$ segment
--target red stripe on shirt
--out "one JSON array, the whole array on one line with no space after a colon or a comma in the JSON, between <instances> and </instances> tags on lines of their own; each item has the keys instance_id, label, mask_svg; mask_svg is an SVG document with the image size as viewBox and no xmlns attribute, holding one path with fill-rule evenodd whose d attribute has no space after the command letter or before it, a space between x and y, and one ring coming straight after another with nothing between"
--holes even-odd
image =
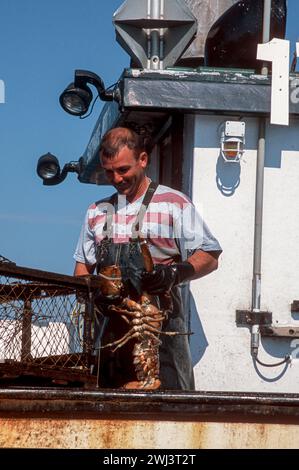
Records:
<instances>
[{"instance_id":1,"label":"red stripe on shirt","mask_svg":"<svg viewBox=\"0 0 299 470\"><path fill-rule=\"evenodd\" d=\"M118 235L116 234L113 238L113 242L116 243L129 243L130 239L130 236Z\"/></svg>"},{"instance_id":2,"label":"red stripe on shirt","mask_svg":"<svg viewBox=\"0 0 299 470\"><path fill-rule=\"evenodd\" d=\"M149 239L150 243L156 247L164 249L170 249L168 248L175 249L177 248L177 246L174 238L153 237L152 237L149 237Z\"/></svg>"},{"instance_id":3,"label":"red stripe on shirt","mask_svg":"<svg viewBox=\"0 0 299 470\"><path fill-rule=\"evenodd\" d=\"M144 217L143 221L147 223L154 223L162 225L172 226L173 224L173 216L169 214L158 212L153 212L147 211ZM116 224L127 225L136 221L136 215L134 215L116 214L114 218L113 219Z\"/></svg>"},{"instance_id":4,"label":"red stripe on shirt","mask_svg":"<svg viewBox=\"0 0 299 470\"><path fill-rule=\"evenodd\" d=\"M180 208L184 208L185 206L190 204L190 201L182 196L171 192L164 192L166 193L158 194L154 194L152 201L154 203L171 203L179 205Z\"/></svg>"},{"instance_id":5,"label":"red stripe on shirt","mask_svg":"<svg viewBox=\"0 0 299 470\"><path fill-rule=\"evenodd\" d=\"M123 225L127 225L135 221L136 219L136 215L117 214L116 213L113 217L113 220L115 224Z\"/></svg>"},{"instance_id":6,"label":"red stripe on shirt","mask_svg":"<svg viewBox=\"0 0 299 470\"><path fill-rule=\"evenodd\" d=\"M104 223L106 219L106 214L102 214L104 215L98 215L92 218L89 218L88 220L88 224L90 228L90 229L94 229L96 225L100 224L104 224Z\"/></svg>"},{"instance_id":7,"label":"red stripe on shirt","mask_svg":"<svg viewBox=\"0 0 299 470\"><path fill-rule=\"evenodd\" d=\"M161 225L173 226L173 216L170 214L158 212L147 212L144 218L144 222L160 224Z\"/></svg>"},{"instance_id":8,"label":"red stripe on shirt","mask_svg":"<svg viewBox=\"0 0 299 470\"><path fill-rule=\"evenodd\" d=\"M166 258L152 257L153 263L156 264L162 264L169 265L174 263L174 259L172 258Z\"/></svg>"},{"instance_id":9,"label":"red stripe on shirt","mask_svg":"<svg viewBox=\"0 0 299 470\"><path fill-rule=\"evenodd\" d=\"M144 222L149 223L155 223L160 225L173 226L173 216L169 214L162 213L156 212L147 212L144 217ZM113 223L123 225L128 225L136 221L136 215L115 214L113 217ZM88 219L89 228L94 229L96 225L100 224L104 224L106 220L106 214L102 214Z\"/></svg>"}]
</instances>

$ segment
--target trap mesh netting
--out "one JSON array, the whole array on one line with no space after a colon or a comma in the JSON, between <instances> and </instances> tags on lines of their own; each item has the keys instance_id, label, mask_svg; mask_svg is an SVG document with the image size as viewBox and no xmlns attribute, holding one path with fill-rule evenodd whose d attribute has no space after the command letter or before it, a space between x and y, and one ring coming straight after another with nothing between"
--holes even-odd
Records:
<instances>
[{"instance_id":1,"label":"trap mesh netting","mask_svg":"<svg viewBox=\"0 0 299 470\"><path fill-rule=\"evenodd\" d=\"M88 307L88 290L84 284L83 280L76 280L68 276L61 276L62 282L57 279L47 279L47 273L40 272L0 263L0 377L18 376L23 374L66 379L70 378L83 380L90 375L90 370L92 355L92 323L90 319L90 311Z\"/></svg>"}]
</instances>

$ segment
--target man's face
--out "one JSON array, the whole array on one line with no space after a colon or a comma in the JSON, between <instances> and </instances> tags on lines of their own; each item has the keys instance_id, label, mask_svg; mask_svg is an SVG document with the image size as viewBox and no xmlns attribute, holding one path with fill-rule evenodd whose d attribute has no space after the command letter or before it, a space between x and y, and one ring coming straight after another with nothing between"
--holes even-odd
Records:
<instances>
[{"instance_id":1,"label":"man's face","mask_svg":"<svg viewBox=\"0 0 299 470\"><path fill-rule=\"evenodd\" d=\"M115 187L120 194L124 195L130 199L134 198L145 176L145 169L147 165L148 157L144 151L136 159L136 155L134 151L125 146L119 152L116 156L109 158L102 156L101 159L102 166L105 171L106 178L109 183Z\"/></svg>"}]
</instances>

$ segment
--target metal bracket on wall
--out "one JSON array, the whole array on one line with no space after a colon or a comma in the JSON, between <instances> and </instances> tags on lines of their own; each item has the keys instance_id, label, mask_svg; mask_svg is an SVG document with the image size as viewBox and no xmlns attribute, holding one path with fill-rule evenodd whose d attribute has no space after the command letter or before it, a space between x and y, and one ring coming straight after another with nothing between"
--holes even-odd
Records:
<instances>
[{"instance_id":1,"label":"metal bracket on wall","mask_svg":"<svg viewBox=\"0 0 299 470\"><path fill-rule=\"evenodd\" d=\"M299 327L291 326L280 326L266 325L268 326L263 326L260 328L260 332L262 336L273 337L297 338L299 338Z\"/></svg>"},{"instance_id":2,"label":"metal bracket on wall","mask_svg":"<svg viewBox=\"0 0 299 470\"><path fill-rule=\"evenodd\" d=\"M272 313L270 312L265 311L255 312L248 310L237 310L236 313L236 321L237 327L249 327L253 325L271 325L272 323Z\"/></svg>"},{"instance_id":3,"label":"metal bracket on wall","mask_svg":"<svg viewBox=\"0 0 299 470\"><path fill-rule=\"evenodd\" d=\"M236 310L236 323L237 327L249 327L255 325L260 325L260 333L262 337L276 337L295 338L299 338L299 327L292 325L272 325L272 313L267 311L255 312L247 310ZM299 312L299 301L294 301L291 309L292 313Z\"/></svg>"}]
</instances>

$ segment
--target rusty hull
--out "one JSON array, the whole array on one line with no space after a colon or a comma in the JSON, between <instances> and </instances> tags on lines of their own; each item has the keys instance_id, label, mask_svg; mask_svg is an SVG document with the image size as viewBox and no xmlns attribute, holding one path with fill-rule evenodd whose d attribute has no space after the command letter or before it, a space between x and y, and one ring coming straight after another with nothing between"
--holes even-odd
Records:
<instances>
[{"instance_id":1,"label":"rusty hull","mask_svg":"<svg viewBox=\"0 0 299 470\"><path fill-rule=\"evenodd\" d=\"M236 449L299 448L299 395L287 394L260 394L197 392L133 392L69 389L38 389L13 388L0 390L0 448L108 449Z\"/></svg>"}]
</instances>

